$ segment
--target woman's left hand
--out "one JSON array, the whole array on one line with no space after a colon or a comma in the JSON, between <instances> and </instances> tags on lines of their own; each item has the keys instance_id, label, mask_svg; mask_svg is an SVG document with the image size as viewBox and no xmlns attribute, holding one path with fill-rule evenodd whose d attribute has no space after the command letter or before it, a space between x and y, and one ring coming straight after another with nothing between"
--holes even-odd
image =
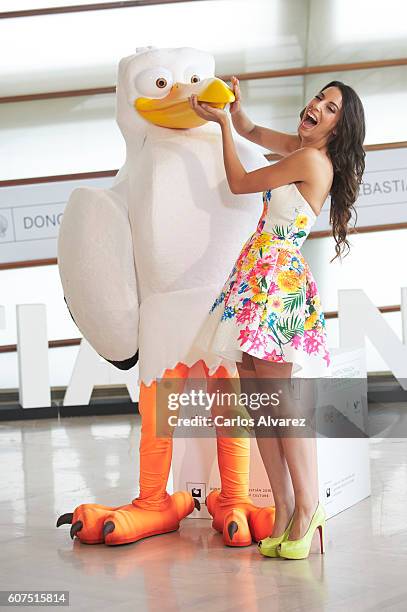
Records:
<instances>
[{"instance_id":1,"label":"woman's left hand","mask_svg":"<svg viewBox=\"0 0 407 612\"><path fill-rule=\"evenodd\" d=\"M208 104L198 102L197 95L193 93L189 98L189 102L192 109L203 119L207 121L213 121L217 123L221 124L227 121L227 116L226 112L222 109L212 107Z\"/></svg>"}]
</instances>

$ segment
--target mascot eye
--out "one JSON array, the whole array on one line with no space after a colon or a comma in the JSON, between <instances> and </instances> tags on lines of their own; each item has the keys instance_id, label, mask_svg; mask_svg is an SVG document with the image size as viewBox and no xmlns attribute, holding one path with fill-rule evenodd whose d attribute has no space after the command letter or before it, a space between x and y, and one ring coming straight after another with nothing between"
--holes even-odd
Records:
<instances>
[{"instance_id":1,"label":"mascot eye","mask_svg":"<svg viewBox=\"0 0 407 612\"><path fill-rule=\"evenodd\" d=\"M200 78L198 75L195 74L191 76L191 83L195 83L200 82L201 79Z\"/></svg>"},{"instance_id":2,"label":"mascot eye","mask_svg":"<svg viewBox=\"0 0 407 612\"><path fill-rule=\"evenodd\" d=\"M173 85L173 77L172 72L163 66L155 66L157 67L150 68L140 72L135 76L134 85L137 95L153 98L161 98L167 94Z\"/></svg>"}]
</instances>

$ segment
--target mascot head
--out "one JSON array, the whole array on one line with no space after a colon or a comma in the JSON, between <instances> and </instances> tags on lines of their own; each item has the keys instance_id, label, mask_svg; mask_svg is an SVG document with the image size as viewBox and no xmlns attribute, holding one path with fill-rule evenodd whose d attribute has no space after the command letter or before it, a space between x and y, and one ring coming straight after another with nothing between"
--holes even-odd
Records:
<instances>
[{"instance_id":1,"label":"mascot head","mask_svg":"<svg viewBox=\"0 0 407 612\"><path fill-rule=\"evenodd\" d=\"M140 129L140 123L148 123L165 128L186 129L201 126L207 123L190 108L188 99L191 94L197 94L199 101L220 108L235 100L232 90L221 80L214 76L215 64L213 56L206 52L188 47L171 49L162 49L150 47L136 49L136 54L122 59L119 64L117 84L116 118L123 134L134 132L134 128Z\"/></svg>"}]
</instances>

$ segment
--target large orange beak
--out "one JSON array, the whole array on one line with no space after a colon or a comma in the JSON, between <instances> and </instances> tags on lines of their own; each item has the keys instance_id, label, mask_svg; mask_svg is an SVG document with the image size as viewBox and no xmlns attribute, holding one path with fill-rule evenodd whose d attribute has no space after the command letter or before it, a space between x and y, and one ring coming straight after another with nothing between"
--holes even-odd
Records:
<instances>
[{"instance_id":1,"label":"large orange beak","mask_svg":"<svg viewBox=\"0 0 407 612\"><path fill-rule=\"evenodd\" d=\"M175 83L166 97L159 99L141 97L136 99L134 103L134 107L143 118L156 125L163 127L181 129L199 127L207 122L197 115L190 106L188 98L192 94L197 94L198 98L198 102L204 102L211 106L218 108L224 108L226 104L233 102L235 99L233 92L222 80L215 77L216 78L207 79L200 84L201 88L197 90L197 84L189 84Z\"/></svg>"}]
</instances>

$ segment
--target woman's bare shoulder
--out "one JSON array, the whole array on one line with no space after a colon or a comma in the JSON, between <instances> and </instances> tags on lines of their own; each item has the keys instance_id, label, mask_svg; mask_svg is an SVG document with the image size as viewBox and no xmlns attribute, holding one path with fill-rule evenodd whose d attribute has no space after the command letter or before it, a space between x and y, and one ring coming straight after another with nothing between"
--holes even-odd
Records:
<instances>
[{"instance_id":1,"label":"woman's bare shoulder","mask_svg":"<svg viewBox=\"0 0 407 612\"><path fill-rule=\"evenodd\" d=\"M303 147L302 159L307 159L312 165L312 171L309 180L298 182L297 186L303 196L309 203L316 215L319 215L324 204L331 190L334 174L333 166L331 161L325 153L314 147Z\"/></svg>"}]
</instances>

